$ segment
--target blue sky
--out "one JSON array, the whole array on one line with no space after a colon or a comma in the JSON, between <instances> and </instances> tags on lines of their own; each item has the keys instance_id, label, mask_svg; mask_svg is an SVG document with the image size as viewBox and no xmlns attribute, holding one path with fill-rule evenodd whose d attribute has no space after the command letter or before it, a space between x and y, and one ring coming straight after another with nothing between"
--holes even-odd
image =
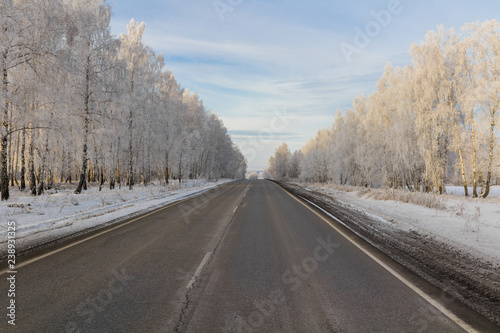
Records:
<instances>
[{"instance_id":1,"label":"blue sky","mask_svg":"<svg viewBox=\"0 0 500 333\"><path fill-rule=\"evenodd\" d=\"M282 141L286 141L292 151L299 148L320 129L331 125L338 109L349 107L356 96L373 92L388 60L397 67L410 63L408 51L413 42L422 42L428 30L436 30L438 25L459 30L465 23L495 19L500 12L500 4L496 1L441 1L397 0L383 1L272 0L109 0L112 6L114 15L111 22L112 32L117 35L125 31L130 18L146 23L145 43L166 58L166 67L172 71L182 86L198 93L204 101L204 105L219 115L236 143L247 158L250 170L260 170L266 167L268 158ZM356 47L356 52L346 57L340 45ZM360 37L359 30L366 35L365 39Z\"/></svg>"}]
</instances>

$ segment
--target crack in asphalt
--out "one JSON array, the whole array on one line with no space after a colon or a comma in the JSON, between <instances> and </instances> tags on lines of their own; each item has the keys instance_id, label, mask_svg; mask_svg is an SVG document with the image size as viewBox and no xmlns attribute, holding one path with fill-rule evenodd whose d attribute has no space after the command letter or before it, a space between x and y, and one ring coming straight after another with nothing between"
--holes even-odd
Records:
<instances>
[{"instance_id":1,"label":"crack in asphalt","mask_svg":"<svg viewBox=\"0 0 500 333\"><path fill-rule=\"evenodd\" d=\"M176 333L180 333L185 331L185 326L189 323L188 312L189 307L191 303L190 295L192 291L195 287L200 279L202 273L209 265L212 261L215 256L217 250L227 232L229 228L233 222L238 211L238 209L233 211L233 215L230 220L224 228L217 242L212 251L206 254L210 254L204 265L201 265L201 269L199 270L198 274L194 274L192 279L189 283L184 294L185 301L184 302L184 306L181 310L178 321L173 331ZM252 185L248 186L246 191L237 207L241 206L251 186Z\"/></svg>"}]
</instances>

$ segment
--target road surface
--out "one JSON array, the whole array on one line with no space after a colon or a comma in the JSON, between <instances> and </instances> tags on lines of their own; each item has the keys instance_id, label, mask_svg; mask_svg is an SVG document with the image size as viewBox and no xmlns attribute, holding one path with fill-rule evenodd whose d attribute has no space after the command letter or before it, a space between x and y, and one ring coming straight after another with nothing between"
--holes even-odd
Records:
<instances>
[{"instance_id":1,"label":"road surface","mask_svg":"<svg viewBox=\"0 0 500 333\"><path fill-rule=\"evenodd\" d=\"M16 326L11 328L4 316L0 331L37 332L462 332L475 327L487 332L495 329L478 316L378 253L369 254L373 249L327 218L299 201L272 182L260 180L232 182L192 199L172 205L143 217L79 242L28 260L18 266L16 278ZM7 283L1 295L2 308L7 309ZM5 280L9 275L3 270L1 278Z\"/></svg>"}]
</instances>

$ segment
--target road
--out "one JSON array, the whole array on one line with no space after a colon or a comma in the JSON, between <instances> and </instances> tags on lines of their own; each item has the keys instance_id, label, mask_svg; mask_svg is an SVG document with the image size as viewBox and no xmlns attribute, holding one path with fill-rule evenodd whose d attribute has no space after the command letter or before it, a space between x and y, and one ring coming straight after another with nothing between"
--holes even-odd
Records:
<instances>
[{"instance_id":1,"label":"road","mask_svg":"<svg viewBox=\"0 0 500 333\"><path fill-rule=\"evenodd\" d=\"M0 331L43 332L462 332L470 325L455 317L463 318L485 331L495 329L456 301L448 298L380 254L367 254L374 250L324 216L302 203L272 182L260 180L232 182L192 199L175 204L92 237L28 260L18 265L16 299L16 327L9 327L4 319ZM4 310L8 300L5 285L0 297ZM441 303L451 310L437 310ZM3 271L1 278L5 280L8 275Z\"/></svg>"}]
</instances>

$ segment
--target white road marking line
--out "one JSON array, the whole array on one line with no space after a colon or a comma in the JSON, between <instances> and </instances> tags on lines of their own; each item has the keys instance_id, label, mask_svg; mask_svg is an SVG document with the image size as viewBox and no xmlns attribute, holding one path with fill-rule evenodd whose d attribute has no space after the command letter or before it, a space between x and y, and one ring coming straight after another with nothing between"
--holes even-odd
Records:
<instances>
[{"instance_id":1,"label":"white road marking line","mask_svg":"<svg viewBox=\"0 0 500 333\"><path fill-rule=\"evenodd\" d=\"M238 208L238 206L236 206L233 211L233 215L235 213Z\"/></svg>"},{"instance_id":2,"label":"white road marking line","mask_svg":"<svg viewBox=\"0 0 500 333\"><path fill-rule=\"evenodd\" d=\"M390 273L397 278L420 296L467 332L477 332L474 328L451 312L425 292L413 284L404 277L395 271L379 259L358 244L353 240L343 231L308 206L303 202L290 193L279 186L284 191L294 199L303 205L320 218L345 238L371 258ZM307 201L322 211L330 217L347 227L345 223L312 202Z\"/></svg>"},{"instance_id":3,"label":"white road marking line","mask_svg":"<svg viewBox=\"0 0 500 333\"><path fill-rule=\"evenodd\" d=\"M196 282L196 280L199 276L202 270L211 256L212 252L207 252L197 269L189 282L186 288L186 290L190 290L195 282Z\"/></svg>"}]
</instances>

